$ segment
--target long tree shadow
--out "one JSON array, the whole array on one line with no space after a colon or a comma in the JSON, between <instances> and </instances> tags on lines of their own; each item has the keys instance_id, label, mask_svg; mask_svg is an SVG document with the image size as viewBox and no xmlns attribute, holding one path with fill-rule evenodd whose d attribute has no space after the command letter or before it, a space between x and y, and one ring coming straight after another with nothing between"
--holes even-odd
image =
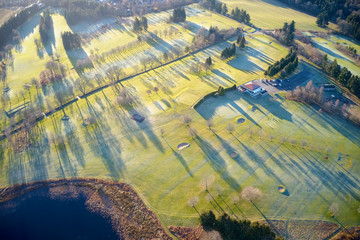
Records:
<instances>
[{"instance_id":1,"label":"long tree shadow","mask_svg":"<svg viewBox=\"0 0 360 240\"><path fill-rule=\"evenodd\" d=\"M64 123L65 127L65 131L68 144L69 144L70 149L78 162L83 167L85 166L84 151L84 150L76 133L76 127L69 121L65 121Z\"/></svg>"},{"instance_id":2,"label":"long tree shadow","mask_svg":"<svg viewBox=\"0 0 360 240\"><path fill-rule=\"evenodd\" d=\"M97 124L93 124L87 127L86 128L86 138L88 139L91 149L96 155L100 156L105 166L110 174L112 178L118 180L123 173L125 169L125 165L121 159L120 154L121 156L120 144L115 137L111 134L111 130L109 126L107 126L104 119L100 119L103 121L98 120ZM104 132L105 133L106 139L104 136Z\"/></svg>"},{"instance_id":3,"label":"long tree shadow","mask_svg":"<svg viewBox=\"0 0 360 240\"><path fill-rule=\"evenodd\" d=\"M210 143L203 139L198 136L197 135L194 139L195 143L199 146L206 156L207 161L211 164L210 165L214 170L216 172L220 175L222 179L226 182L234 189L238 189L240 186L237 182L228 172L226 168L226 164L224 159L220 156L218 152Z\"/></svg>"},{"instance_id":4,"label":"long tree shadow","mask_svg":"<svg viewBox=\"0 0 360 240\"><path fill-rule=\"evenodd\" d=\"M163 153L165 150L161 142L155 133L153 132L151 124L146 120L145 121L141 123L137 122L138 125L142 130L148 138L155 146L158 149Z\"/></svg>"},{"instance_id":5,"label":"long tree shadow","mask_svg":"<svg viewBox=\"0 0 360 240\"><path fill-rule=\"evenodd\" d=\"M29 20L20 26L19 29L18 28L22 40L26 38L29 35L34 32L35 28L39 25L40 17L40 13L37 13Z\"/></svg>"},{"instance_id":6,"label":"long tree shadow","mask_svg":"<svg viewBox=\"0 0 360 240\"><path fill-rule=\"evenodd\" d=\"M68 50L66 50L66 54L72 65L74 70L79 74L77 75L82 75L82 72L83 74L85 68L83 68L78 65L78 61L81 60L88 59L90 62L90 64L88 64L87 63L86 68L93 68L94 66L83 47L78 48L80 49Z\"/></svg>"},{"instance_id":7,"label":"long tree shadow","mask_svg":"<svg viewBox=\"0 0 360 240\"><path fill-rule=\"evenodd\" d=\"M180 153L179 153L172 148L167 141L165 137L163 137L163 138L166 143L170 148L177 159L178 159L185 169L190 176L193 177L193 174L190 169L187 163Z\"/></svg>"},{"instance_id":8,"label":"long tree shadow","mask_svg":"<svg viewBox=\"0 0 360 240\"><path fill-rule=\"evenodd\" d=\"M246 97L242 98L249 104L254 105L259 105L263 107L267 110L272 114L278 118L281 119L291 122L293 122L292 118L292 114L283 107L282 108L282 103L273 98L271 95L267 95L257 98L252 98Z\"/></svg>"},{"instance_id":9,"label":"long tree shadow","mask_svg":"<svg viewBox=\"0 0 360 240\"><path fill-rule=\"evenodd\" d=\"M51 25L49 31L48 42L43 42L43 45L46 51L49 56L53 55L53 48L56 48L56 40L54 31L54 27L52 17L51 18Z\"/></svg>"},{"instance_id":10,"label":"long tree shadow","mask_svg":"<svg viewBox=\"0 0 360 240\"><path fill-rule=\"evenodd\" d=\"M271 220L266 217L263 213L257 206L253 201L250 201L253 205L259 212L270 226L276 233L277 235L281 235L280 234L276 227L272 222Z\"/></svg>"},{"instance_id":11,"label":"long tree shadow","mask_svg":"<svg viewBox=\"0 0 360 240\"><path fill-rule=\"evenodd\" d=\"M225 79L230 82L236 84L236 82L232 77L217 69L213 69L212 72L218 76L224 79Z\"/></svg>"},{"instance_id":12,"label":"long tree shadow","mask_svg":"<svg viewBox=\"0 0 360 240\"><path fill-rule=\"evenodd\" d=\"M40 135L33 140L35 141L32 141L32 145L27 151L29 162L29 166L31 170L31 175L32 181L34 181L42 179L47 179L48 177L48 171L47 167L48 163L46 160L50 160L51 158L50 147L48 136L47 136L46 132L41 129L40 130Z\"/></svg>"},{"instance_id":13,"label":"long tree shadow","mask_svg":"<svg viewBox=\"0 0 360 240\"><path fill-rule=\"evenodd\" d=\"M306 166L308 171L309 171L320 180L320 182L335 194L339 192L344 196L346 196L346 194L350 194L352 197L358 201L360 200L360 197L358 189L360 189L360 185L351 180L347 175L342 172L335 171L329 170L327 166L323 166L325 165L317 159L313 157L314 161L310 159L300 151L301 159L308 160L303 162Z\"/></svg>"},{"instance_id":14,"label":"long tree shadow","mask_svg":"<svg viewBox=\"0 0 360 240\"><path fill-rule=\"evenodd\" d=\"M206 191L216 204L223 213L225 213L224 209L222 208L213 196L208 189Z\"/></svg>"},{"instance_id":15,"label":"long tree shadow","mask_svg":"<svg viewBox=\"0 0 360 240\"><path fill-rule=\"evenodd\" d=\"M235 213L230 207L227 203L223 198L221 194L218 195L222 201L227 207L232 214L233 215L238 219L239 219L237 215Z\"/></svg>"},{"instance_id":16,"label":"long tree shadow","mask_svg":"<svg viewBox=\"0 0 360 240\"><path fill-rule=\"evenodd\" d=\"M226 106L230 107L237 111L240 115L242 115L248 119L255 125L261 128L261 126L245 111L234 101L241 99L241 95L239 94L235 95L231 94L230 97L228 93L224 96L219 96L215 99L216 98L208 98L195 108L195 109L203 118L207 120L211 118L215 115L217 108L221 107Z\"/></svg>"},{"instance_id":17,"label":"long tree shadow","mask_svg":"<svg viewBox=\"0 0 360 240\"><path fill-rule=\"evenodd\" d=\"M227 154L231 157L231 154L236 153L237 153L236 149L235 149L224 139L214 132L213 132L214 134L220 142L225 150L226 150ZM254 171L254 170L247 162L242 160L240 156L238 155L237 157L233 158L237 163L249 173ZM237 139L233 134L232 134L235 139Z\"/></svg>"},{"instance_id":18,"label":"long tree shadow","mask_svg":"<svg viewBox=\"0 0 360 240\"><path fill-rule=\"evenodd\" d=\"M238 206L236 203L234 203L235 207L239 210L242 215L244 219L247 219L246 215L244 213Z\"/></svg>"}]
</instances>

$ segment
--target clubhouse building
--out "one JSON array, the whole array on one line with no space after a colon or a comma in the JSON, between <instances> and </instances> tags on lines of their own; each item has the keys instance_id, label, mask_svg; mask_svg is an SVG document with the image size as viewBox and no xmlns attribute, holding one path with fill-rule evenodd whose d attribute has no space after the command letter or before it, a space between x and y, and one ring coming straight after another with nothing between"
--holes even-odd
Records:
<instances>
[{"instance_id":1,"label":"clubhouse building","mask_svg":"<svg viewBox=\"0 0 360 240\"><path fill-rule=\"evenodd\" d=\"M249 82L239 86L238 89L239 91L248 93L249 94L253 97L257 97L257 96L266 94L267 92L267 91L262 89L259 85L251 81L252 82Z\"/></svg>"}]
</instances>

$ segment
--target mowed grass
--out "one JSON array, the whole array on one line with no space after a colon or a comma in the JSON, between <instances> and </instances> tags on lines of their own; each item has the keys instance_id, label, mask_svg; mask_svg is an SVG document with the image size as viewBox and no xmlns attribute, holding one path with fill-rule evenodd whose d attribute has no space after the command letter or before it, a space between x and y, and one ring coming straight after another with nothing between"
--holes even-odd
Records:
<instances>
[{"instance_id":1,"label":"mowed grass","mask_svg":"<svg viewBox=\"0 0 360 240\"><path fill-rule=\"evenodd\" d=\"M353 47L358 51L360 50L360 46L359 42L352 39L334 35L329 35L329 37L327 38L323 38L312 35L308 33L312 38L313 43L314 41L314 46L324 53L329 55L328 56L331 61L337 60L338 64L349 69L352 73L356 75L360 75L360 66L355 63L353 59L337 49L336 47L338 43L344 46L349 46Z\"/></svg>"},{"instance_id":2,"label":"mowed grass","mask_svg":"<svg viewBox=\"0 0 360 240\"><path fill-rule=\"evenodd\" d=\"M64 110L71 118L67 121L61 120L63 113L59 111L38 123L44 133L35 145L22 152L13 153L7 140L2 142L5 149L4 158L0 160L0 186L53 178L74 177L92 177L122 181L131 184L166 225L195 226L198 222L198 215L194 208L188 206L188 199L199 196L199 203L196 207L199 213L211 209L216 213L224 211L230 214L234 212L239 218L263 219L262 212L267 218L282 219L324 220L335 221L330 217L329 206L333 203L338 203L340 208L338 219L343 225L354 225L358 223L359 189L359 129L345 120L318 113L313 107L285 100L283 94L254 99L234 91L223 96L206 100L196 109L190 108L198 99L222 86L227 87L263 77L263 71L270 64L285 56L288 51L273 39L258 33L246 34L247 48L237 51L235 57L223 62L219 57L221 51L232 44L237 37L215 45L181 60L122 82L122 86L137 99L133 109L121 108L115 104L116 95L114 89L110 87L68 106ZM107 41L122 44L121 39L129 36L128 41L132 41L131 33L118 29L114 29L83 47L86 54L97 47L101 53L108 50ZM70 29L61 15L53 15L55 30L54 50L60 54L60 61L71 67L71 58L62 49L61 32ZM230 200L246 186L254 186L262 189L263 197L255 203L261 213L249 202L242 200L235 207ZM214 66L207 72L191 73L191 65L204 61L208 56L212 56ZM196 31L181 30L179 35L167 37L166 41L188 41ZM183 113L191 116L193 120L189 125L197 129L198 137L190 137L187 126L180 120ZM180 26L163 23L152 14L150 29ZM36 25L28 35L30 47L22 50L35 48L29 55L36 54L35 45L31 44L38 33ZM214 198L210 201L202 183L207 175L214 179L208 190ZM139 54L143 51L157 52L156 47L144 44L133 50ZM196 16L203 11L195 9L188 17L195 24L201 25L201 18ZM143 123L137 123L129 118L135 112L147 117ZM119 57L119 65L136 54L132 50ZM85 126L83 119L93 115L97 120L97 124ZM290 196L281 195L276 188L281 184L288 189ZM212 117L214 121L214 133L208 129L205 122ZM190 147L178 152L177 144L188 142ZM236 126L232 135L225 128L230 122ZM214 22L224 22L224 17L213 14ZM159 92L148 95L145 91L159 87ZM15 56L14 65L24 62L19 55ZM282 138L294 138L296 143L282 142ZM236 124L238 116L246 119L244 124ZM234 152L238 153L238 157L234 159L229 155ZM70 77L75 78L77 73L72 70ZM20 72L16 81L23 81ZM301 147L301 140L306 141L306 145ZM102 66L96 66L94 72L98 71ZM258 110L252 111L253 105Z\"/></svg>"},{"instance_id":3,"label":"mowed grass","mask_svg":"<svg viewBox=\"0 0 360 240\"><path fill-rule=\"evenodd\" d=\"M95 53L100 54L105 53L115 48L127 46L130 43L136 43L134 47L128 48L118 54L112 55L100 64L94 62L95 67L87 71L90 75L94 73L100 73L104 75L109 66L117 65L122 67L123 71L128 74L134 74L136 67L138 71L144 69L140 62L144 59L149 58L161 60L164 53L169 53L175 48L184 50L185 46L190 45L199 28L203 26L207 28L211 26L219 26L220 29L226 29L239 26L241 25L235 21L216 14L212 17L212 13L206 11L196 4L187 7L188 17L188 22L192 27L188 30L183 27L179 24L166 23L172 11L149 14L145 16L149 19L149 32L159 32L164 30L177 29L179 33L166 36L161 32L161 37L152 42L138 42L137 38L143 34L132 32L132 27L130 23L131 18L127 19L123 24L119 25L115 23L115 19L108 18L93 22L81 22L70 27L63 16L59 14L52 14L54 30L49 43L45 45L44 49L37 51L34 39L40 39L39 29L40 13L35 16L19 28L22 40L19 46L12 51L14 58L14 62L8 69L8 85L11 90L9 94L13 102L17 105L21 104L22 98L20 94L25 83L30 83L32 78L39 78L39 74L45 69L45 64L51 60L51 55L56 54L60 55L59 62L65 65L69 72L69 77L74 80L79 77L77 72L73 68L76 64L77 60L87 57ZM111 29L83 45L82 51L65 51L62 44L61 33L65 31L74 31L80 34L97 32L104 24L111 24ZM37 92L34 87L31 91L31 96L36 97ZM210 25L200 21L204 16ZM26 95L26 101L30 100L30 96Z\"/></svg>"},{"instance_id":4,"label":"mowed grass","mask_svg":"<svg viewBox=\"0 0 360 240\"><path fill-rule=\"evenodd\" d=\"M285 100L281 95L253 99L236 91L228 92L225 96L207 99L196 109L189 108L198 98L222 85L227 86L242 83L262 75L262 71L246 72L231 65L231 61L237 61L236 66L241 66L247 63L246 59L239 61L235 59L227 62L222 61L217 57L224 46L230 46L231 40L209 48L195 55L121 83L132 94L138 98L134 110L120 109L114 102L116 96L110 87L65 108L71 120L62 122L62 112L57 113L42 121L41 125L46 133L38 145L18 154L6 152L0 171L1 186L44 179L67 177L96 177L122 181L132 184L151 208L156 212L165 225L179 225L192 226L198 224L198 213L186 203L191 197L198 196L200 201L196 208L200 212L211 209L215 212L234 212L239 218L263 219L262 214L271 219L312 219L333 221L328 208L333 202L338 203L341 210L337 218L342 224L353 225L358 222L359 190L359 129L347 121L319 113L309 106ZM275 40L255 34L244 51L250 53L258 45L263 55L259 54L259 59L277 52L271 46L279 48L276 56L283 57L288 50L280 46L264 43ZM242 199L235 207L231 201L232 197L239 194L243 188L251 185L261 189L264 195L256 204L261 214L252 204ZM202 61L210 54L214 59L214 68L208 73L192 74L188 68L197 61ZM190 138L187 127L181 121L180 116L185 113L193 118L191 126L197 129L198 137ZM210 202L202 184L204 178L210 175L215 180L209 186L209 191L215 199ZM84 127L82 118L95 114L99 124ZM156 86L166 86L169 90L147 95L145 91ZM143 123L137 123L129 118L136 111L147 118ZM291 196L281 195L276 188L281 184L286 186ZM48 144L57 136L63 136L65 145ZM211 117L214 121L214 133L208 129L205 121ZM181 151L177 151L177 144L188 142L191 146ZM230 135L226 128L228 122L235 125L235 132ZM296 139L296 144L282 143L282 137ZM235 123L238 116L247 119L243 125ZM235 160L230 156L233 151L239 154ZM326 147L332 149L324 159ZM301 147L300 140L306 140L306 146ZM339 154L349 155L338 161ZM243 53L239 51L236 56L241 58ZM264 135L257 135L261 128ZM252 111L251 106L256 106L257 110ZM252 128L255 135L249 135Z\"/></svg>"},{"instance_id":5,"label":"mowed grass","mask_svg":"<svg viewBox=\"0 0 360 240\"><path fill-rule=\"evenodd\" d=\"M274 0L222 0L222 2L226 3L228 7L230 13L232 8L238 7L245 10L249 13L251 18L251 22L256 26L265 29L272 29L279 28L283 27L284 22L291 22L293 19L296 23L296 29L304 30L325 31L324 29L320 28L316 25L316 17L297 11L282 3L278 1ZM334 24L330 23L329 28L335 29L336 27Z\"/></svg>"}]
</instances>

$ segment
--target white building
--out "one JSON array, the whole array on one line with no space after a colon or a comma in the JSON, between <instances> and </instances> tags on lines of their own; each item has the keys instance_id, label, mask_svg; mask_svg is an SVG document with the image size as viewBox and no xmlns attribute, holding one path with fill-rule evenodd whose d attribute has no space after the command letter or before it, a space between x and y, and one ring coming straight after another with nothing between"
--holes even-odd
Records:
<instances>
[{"instance_id":1,"label":"white building","mask_svg":"<svg viewBox=\"0 0 360 240\"><path fill-rule=\"evenodd\" d=\"M251 82L247 82L249 83L246 83L240 86L238 89L241 91L249 93L252 97L255 97L262 93L262 89L258 84Z\"/></svg>"}]
</instances>

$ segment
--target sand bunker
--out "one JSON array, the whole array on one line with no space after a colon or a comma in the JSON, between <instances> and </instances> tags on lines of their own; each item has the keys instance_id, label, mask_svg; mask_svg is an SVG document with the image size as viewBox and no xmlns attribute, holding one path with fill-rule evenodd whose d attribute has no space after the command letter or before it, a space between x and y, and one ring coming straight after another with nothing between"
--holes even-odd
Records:
<instances>
[{"instance_id":1,"label":"sand bunker","mask_svg":"<svg viewBox=\"0 0 360 240\"><path fill-rule=\"evenodd\" d=\"M186 148L190 146L190 144L188 143L182 143L178 145L177 148L179 150L185 149Z\"/></svg>"},{"instance_id":2,"label":"sand bunker","mask_svg":"<svg viewBox=\"0 0 360 240\"><path fill-rule=\"evenodd\" d=\"M237 123L244 123L245 121L245 119L243 118L238 118L237 121Z\"/></svg>"},{"instance_id":3,"label":"sand bunker","mask_svg":"<svg viewBox=\"0 0 360 240\"><path fill-rule=\"evenodd\" d=\"M278 187L278 191L281 193L285 193L286 189L284 186L280 185Z\"/></svg>"}]
</instances>

